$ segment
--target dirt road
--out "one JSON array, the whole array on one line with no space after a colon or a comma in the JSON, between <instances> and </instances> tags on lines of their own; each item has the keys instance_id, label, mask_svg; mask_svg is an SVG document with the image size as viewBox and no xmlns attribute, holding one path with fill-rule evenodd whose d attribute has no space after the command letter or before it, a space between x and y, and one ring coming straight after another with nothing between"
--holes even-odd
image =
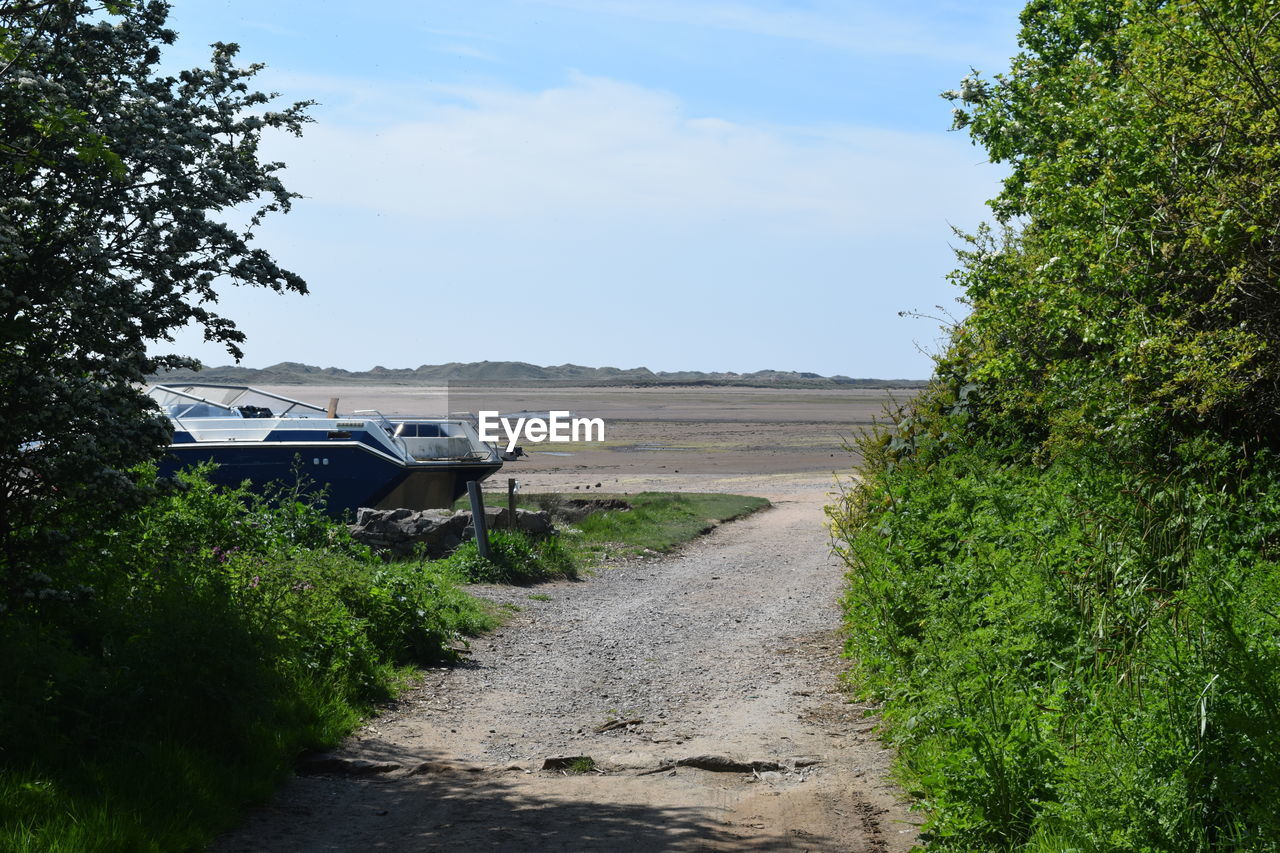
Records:
<instances>
[{"instance_id":1,"label":"dirt road","mask_svg":"<svg viewBox=\"0 0 1280 853\"><path fill-rule=\"evenodd\" d=\"M493 487L501 492L507 476L518 477L525 491L717 491L768 496L775 507L717 529L675 555L604 566L586 580L522 588L480 587L477 593L520 608L501 630L474 643L463 666L429 671L425 682L363 730L330 760L314 764L212 849L220 853L256 851L904 851L912 847L920 817L907 811L887 776L889 757L873 738L874 719L839 690L839 610L842 570L830 557L822 510L834 482L831 471L851 465L840 439L881 409L881 398L863 393L743 392L739 389L591 389L531 400L514 391L493 405L498 409L561 408L608 417L610 443L554 450L544 446L502 472ZM416 405L397 388L365 390L358 404L391 411ZM595 770L543 769L548 759L590 756Z\"/></svg>"},{"instance_id":2,"label":"dirt road","mask_svg":"<svg viewBox=\"0 0 1280 853\"><path fill-rule=\"evenodd\" d=\"M421 851L442 850L587 851L780 850L896 851L910 849L918 819L905 810L885 776L889 757L872 738L873 719L838 690L838 599L841 571L829 558L821 513L823 490L794 485L775 496L776 507L719 528L673 557L650 558L602 570L588 580L522 588L480 588L483 595L522 607L504 628L474 644L464 666L428 672L427 681L354 738L343 751L290 782L272 803L254 813L244 828L219 840L216 851ZM591 756L596 770L542 769L547 759Z\"/></svg>"}]
</instances>

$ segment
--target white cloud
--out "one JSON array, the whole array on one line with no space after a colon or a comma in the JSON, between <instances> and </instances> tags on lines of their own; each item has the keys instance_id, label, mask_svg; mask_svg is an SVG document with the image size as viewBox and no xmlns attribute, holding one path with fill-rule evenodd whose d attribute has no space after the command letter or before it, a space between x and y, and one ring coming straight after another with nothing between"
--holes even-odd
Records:
<instances>
[{"instance_id":1,"label":"white cloud","mask_svg":"<svg viewBox=\"0 0 1280 853\"><path fill-rule=\"evenodd\" d=\"M862 234L896 231L949 216L966 220L978 213L975 202L991 194L993 171L976 166L983 157L958 137L847 126L795 127L750 126L717 118L688 116L675 96L606 79L576 76L565 86L532 93L489 89L440 88L421 92L425 103L406 104L406 90L346 94L362 104L395 101L404 120L343 125L324 118L308 128L304 138L273 154L288 163L287 184L320 204L436 221L554 221L702 223L749 222L777 231L800 229Z\"/></svg>"},{"instance_id":2,"label":"white cloud","mask_svg":"<svg viewBox=\"0 0 1280 853\"><path fill-rule=\"evenodd\" d=\"M441 52L455 55L487 62L497 62L498 58L492 54L468 44L460 43L453 43L440 47Z\"/></svg>"},{"instance_id":3,"label":"white cloud","mask_svg":"<svg viewBox=\"0 0 1280 853\"><path fill-rule=\"evenodd\" d=\"M772 7L768 4L698 0L525 0L535 4L664 23L726 30L811 43L873 55L900 55L967 62L984 53L978 43L965 41L953 27L949 32L929 15L913 14L905 7L845 0L810 3L807 8ZM961 20L983 17L983 6L952 9Z\"/></svg>"}]
</instances>

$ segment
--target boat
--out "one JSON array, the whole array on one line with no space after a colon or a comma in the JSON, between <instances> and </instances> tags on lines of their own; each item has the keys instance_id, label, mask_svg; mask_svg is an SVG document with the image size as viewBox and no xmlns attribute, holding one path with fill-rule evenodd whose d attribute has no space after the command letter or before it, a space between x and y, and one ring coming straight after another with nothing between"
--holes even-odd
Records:
<instances>
[{"instance_id":1,"label":"boat","mask_svg":"<svg viewBox=\"0 0 1280 853\"><path fill-rule=\"evenodd\" d=\"M173 422L173 437L159 472L164 477L208 461L217 464L207 477L216 484L234 487L246 481L258 492L279 483L289 488L300 482L323 490L323 506L331 515L341 516L362 507L424 509L450 507L467 489L468 481L483 481L503 466L496 449L481 441L473 425L461 418L389 418L372 409L339 416L335 400L328 409L248 386L209 384L156 384L145 391Z\"/></svg>"}]
</instances>

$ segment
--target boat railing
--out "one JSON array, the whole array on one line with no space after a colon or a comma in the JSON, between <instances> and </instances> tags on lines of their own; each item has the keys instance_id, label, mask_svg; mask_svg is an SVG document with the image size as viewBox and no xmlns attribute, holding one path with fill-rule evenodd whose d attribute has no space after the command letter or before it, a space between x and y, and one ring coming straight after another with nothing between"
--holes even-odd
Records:
<instances>
[{"instance_id":1,"label":"boat railing","mask_svg":"<svg viewBox=\"0 0 1280 853\"><path fill-rule=\"evenodd\" d=\"M384 415L378 409L364 409L362 410L354 410L352 414L372 416L366 419L372 420L384 429L389 435L394 437L395 431L394 424Z\"/></svg>"},{"instance_id":2,"label":"boat railing","mask_svg":"<svg viewBox=\"0 0 1280 853\"><path fill-rule=\"evenodd\" d=\"M464 420L452 416L448 419L432 418L410 418L396 421L396 436L410 456L417 461L467 460L472 462L493 458L493 449L481 442L473 426Z\"/></svg>"},{"instance_id":3,"label":"boat railing","mask_svg":"<svg viewBox=\"0 0 1280 853\"><path fill-rule=\"evenodd\" d=\"M453 436L421 437L399 437L409 456L418 461L457 459L473 459L480 458L479 452L470 440L465 435Z\"/></svg>"}]
</instances>

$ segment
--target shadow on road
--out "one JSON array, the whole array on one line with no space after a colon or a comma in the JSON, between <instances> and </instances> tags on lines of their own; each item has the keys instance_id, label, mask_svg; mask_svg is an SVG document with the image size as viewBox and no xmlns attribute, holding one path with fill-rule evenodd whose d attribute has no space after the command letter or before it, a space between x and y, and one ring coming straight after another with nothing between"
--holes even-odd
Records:
<instances>
[{"instance_id":1,"label":"shadow on road","mask_svg":"<svg viewBox=\"0 0 1280 853\"><path fill-rule=\"evenodd\" d=\"M744 836L721 821L725 806L682 806L627 803L628 787L645 784L645 777L622 776L525 774L524 770L469 767L436 755L412 754L365 743L359 753L364 760L401 763L402 769L384 775L354 776L337 774L298 776L268 805L254 810L243 827L224 836L210 849L216 853L343 851L613 851L674 851L791 848L790 841L763 830ZM826 849L825 840L808 835L798 849Z\"/></svg>"}]
</instances>

